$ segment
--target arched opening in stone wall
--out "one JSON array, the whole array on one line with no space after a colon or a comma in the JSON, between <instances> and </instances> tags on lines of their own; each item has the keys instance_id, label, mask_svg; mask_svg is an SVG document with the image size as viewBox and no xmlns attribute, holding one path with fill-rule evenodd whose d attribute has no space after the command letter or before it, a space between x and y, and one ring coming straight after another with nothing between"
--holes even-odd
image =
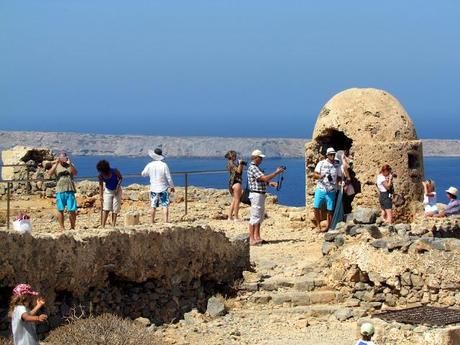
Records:
<instances>
[{"instance_id":1,"label":"arched opening in stone wall","mask_svg":"<svg viewBox=\"0 0 460 345\"><path fill-rule=\"evenodd\" d=\"M328 147L333 147L336 151L343 150L350 150L352 146L353 140L347 136L342 132L332 128L326 130L319 136L315 140L320 146L319 150L321 154L325 155L326 151Z\"/></svg>"}]
</instances>

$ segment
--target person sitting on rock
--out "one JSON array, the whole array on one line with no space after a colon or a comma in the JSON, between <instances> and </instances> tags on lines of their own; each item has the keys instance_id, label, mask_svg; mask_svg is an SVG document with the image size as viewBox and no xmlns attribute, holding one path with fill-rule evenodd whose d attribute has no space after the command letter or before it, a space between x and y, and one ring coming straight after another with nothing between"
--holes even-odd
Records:
<instances>
[{"instance_id":1,"label":"person sitting on rock","mask_svg":"<svg viewBox=\"0 0 460 345\"><path fill-rule=\"evenodd\" d=\"M161 204L163 208L164 220L165 224L169 222L169 207L170 201L169 196L169 192L174 193L175 189L168 166L164 161L163 163L164 157L162 151L159 147L154 150L149 150L149 156L154 160L147 164L141 174L144 177L150 177L150 191L151 213L151 220L154 224L156 210L159 206Z\"/></svg>"},{"instance_id":2,"label":"person sitting on rock","mask_svg":"<svg viewBox=\"0 0 460 345\"><path fill-rule=\"evenodd\" d=\"M122 176L119 170L115 168L111 168L109 162L105 160L100 160L97 164L96 168L99 173L98 177L99 183L99 192L102 210L101 226L104 228L110 211L112 213L112 226L115 227L118 213L119 213L121 204L121 188ZM105 182L105 188L103 187Z\"/></svg>"},{"instance_id":3,"label":"person sitting on rock","mask_svg":"<svg viewBox=\"0 0 460 345\"><path fill-rule=\"evenodd\" d=\"M360 333L362 337L355 345L376 345L371 339L374 334L375 330L373 324L369 323L363 323L360 329Z\"/></svg>"},{"instance_id":4,"label":"person sitting on rock","mask_svg":"<svg viewBox=\"0 0 460 345\"><path fill-rule=\"evenodd\" d=\"M379 193L379 201L381 208L381 217L386 223L391 224L393 223L393 215L392 208L393 204L392 200L393 182L393 176L391 167L387 163L381 167L380 173L377 178L377 186Z\"/></svg>"},{"instance_id":5,"label":"person sitting on rock","mask_svg":"<svg viewBox=\"0 0 460 345\"><path fill-rule=\"evenodd\" d=\"M313 179L317 179L313 205L318 233L321 232L321 209L325 203L326 204L327 212L327 225L325 231L327 231L331 224L333 214L337 188L338 184L342 179L342 172L339 166L335 161L335 157L336 151L331 147L326 150L326 158L322 160L316 165L313 177Z\"/></svg>"},{"instance_id":6,"label":"person sitting on rock","mask_svg":"<svg viewBox=\"0 0 460 345\"><path fill-rule=\"evenodd\" d=\"M458 189L452 186L446 190L446 194L449 200L447 207L443 210L436 214L430 215L433 217L447 217L455 215L460 215L460 201L456 198L458 198Z\"/></svg>"},{"instance_id":7,"label":"person sitting on rock","mask_svg":"<svg viewBox=\"0 0 460 345\"><path fill-rule=\"evenodd\" d=\"M58 157L54 162L48 173L51 177L55 175L57 180L56 187L56 204L58 211L58 221L61 228L63 231L65 229L64 224L64 212L66 207L69 214L70 226L71 229L75 229L77 205L75 194L76 190L73 177L77 175L77 171L75 167L71 162L70 159L64 151L61 151Z\"/></svg>"},{"instance_id":8,"label":"person sitting on rock","mask_svg":"<svg viewBox=\"0 0 460 345\"><path fill-rule=\"evenodd\" d=\"M430 180L429 180L422 182L424 189L424 199L423 201L425 214L426 216L430 216L438 213L437 200L434 181Z\"/></svg>"}]
</instances>

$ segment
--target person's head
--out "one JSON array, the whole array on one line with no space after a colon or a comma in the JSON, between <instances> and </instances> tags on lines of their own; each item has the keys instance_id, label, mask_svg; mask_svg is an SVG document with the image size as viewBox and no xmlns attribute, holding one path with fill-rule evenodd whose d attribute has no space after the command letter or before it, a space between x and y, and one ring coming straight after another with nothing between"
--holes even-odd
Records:
<instances>
[{"instance_id":1,"label":"person's head","mask_svg":"<svg viewBox=\"0 0 460 345\"><path fill-rule=\"evenodd\" d=\"M336 152L334 148L330 147L326 150L326 156L329 161L333 162L335 158Z\"/></svg>"},{"instance_id":2,"label":"person's head","mask_svg":"<svg viewBox=\"0 0 460 345\"><path fill-rule=\"evenodd\" d=\"M97 167L97 171L101 174L106 175L110 173L110 165L108 161L104 160L100 160L97 164L96 169Z\"/></svg>"},{"instance_id":3,"label":"person's head","mask_svg":"<svg viewBox=\"0 0 460 345\"><path fill-rule=\"evenodd\" d=\"M380 174L385 175L383 176L387 176L391 173L392 169L390 166L391 165L386 164L382 166L380 170Z\"/></svg>"},{"instance_id":4,"label":"person's head","mask_svg":"<svg viewBox=\"0 0 460 345\"><path fill-rule=\"evenodd\" d=\"M431 193L435 191L435 184L433 180L429 179L425 181L426 188L428 193Z\"/></svg>"},{"instance_id":5,"label":"person's head","mask_svg":"<svg viewBox=\"0 0 460 345\"><path fill-rule=\"evenodd\" d=\"M21 305L31 309L35 299L39 292L34 291L30 285L26 284L19 284L13 289L13 293L10 301L9 310L10 317L16 306Z\"/></svg>"},{"instance_id":6,"label":"person's head","mask_svg":"<svg viewBox=\"0 0 460 345\"><path fill-rule=\"evenodd\" d=\"M164 159L163 153L161 148L156 148L153 150L149 150L148 153L151 158L155 161L160 161Z\"/></svg>"},{"instance_id":7,"label":"person's head","mask_svg":"<svg viewBox=\"0 0 460 345\"><path fill-rule=\"evenodd\" d=\"M58 156L59 162L62 164L67 162L68 161L68 157L65 151L61 150Z\"/></svg>"},{"instance_id":8,"label":"person's head","mask_svg":"<svg viewBox=\"0 0 460 345\"><path fill-rule=\"evenodd\" d=\"M262 152L261 150L254 150L251 154L251 159L254 164L259 165L262 161L265 156Z\"/></svg>"},{"instance_id":9,"label":"person's head","mask_svg":"<svg viewBox=\"0 0 460 345\"><path fill-rule=\"evenodd\" d=\"M448 196L449 200L454 200L458 198L458 189L452 186L448 189L446 190L447 198Z\"/></svg>"},{"instance_id":10,"label":"person's head","mask_svg":"<svg viewBox=\"0 0 460 345\"><path fill-rule=\"evenodd\" d=\"M372 323L370 323L366 322L361 325L360 332L364 340L371 340L372 336L374 335L375 329Z\"/></svg>"},{"instance_id":11,"label":"person's head","mask_svg":"<svg viewBox=\"0 0 460 345\"><path fill-rule=\"evenodd\" d=\"M234 161L236 159L237 155L236 151L232 150L228 151L225 155L225 158L228 160Z\"/></svg>"}]
</instances>

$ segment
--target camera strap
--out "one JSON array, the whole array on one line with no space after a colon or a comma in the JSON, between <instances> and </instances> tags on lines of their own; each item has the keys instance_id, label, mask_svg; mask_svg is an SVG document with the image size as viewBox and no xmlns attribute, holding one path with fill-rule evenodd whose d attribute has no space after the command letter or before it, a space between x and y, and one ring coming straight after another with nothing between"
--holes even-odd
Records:
<instances>
[{"instance_id":1,"label":"camera strap","mask_svg":"<svg viewBox=\"0 0 460 345\"><path fill-rule=\"evenodd\" d=\"M282 186L282 184L284 180L284 172L280 174L278 178L277 184L276 191L280 191L280 190Z\"/></svg>"}]
</instances>

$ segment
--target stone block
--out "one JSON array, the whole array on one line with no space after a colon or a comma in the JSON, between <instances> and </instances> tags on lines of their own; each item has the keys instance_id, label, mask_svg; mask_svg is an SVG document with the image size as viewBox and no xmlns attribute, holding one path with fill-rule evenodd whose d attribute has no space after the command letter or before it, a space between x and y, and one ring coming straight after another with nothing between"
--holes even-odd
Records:
<instances>
[{"instance_id":1,"label":"stone block","mask_svg":"<svg viewBox=\"0 0 460 345\"><path fill-rule=\"evenodd\" d=\"M352 213L353 217L353 222L359 224L371 224L375 223L378 213L377 211L371 208L367 208L359 207Z\"/></svg>"},{"instance_id":2,"label":"stone block","mask_svg":"<svg viewBox=\"0 0 460 345\"><path fill-rule=\"evenodd\" d=\"M129 211L131 212L127 212L124 216L124 225L127 226L131 226L138 225L140 222L140 214L136 211Z\"/></svg>"}]
</instances>

